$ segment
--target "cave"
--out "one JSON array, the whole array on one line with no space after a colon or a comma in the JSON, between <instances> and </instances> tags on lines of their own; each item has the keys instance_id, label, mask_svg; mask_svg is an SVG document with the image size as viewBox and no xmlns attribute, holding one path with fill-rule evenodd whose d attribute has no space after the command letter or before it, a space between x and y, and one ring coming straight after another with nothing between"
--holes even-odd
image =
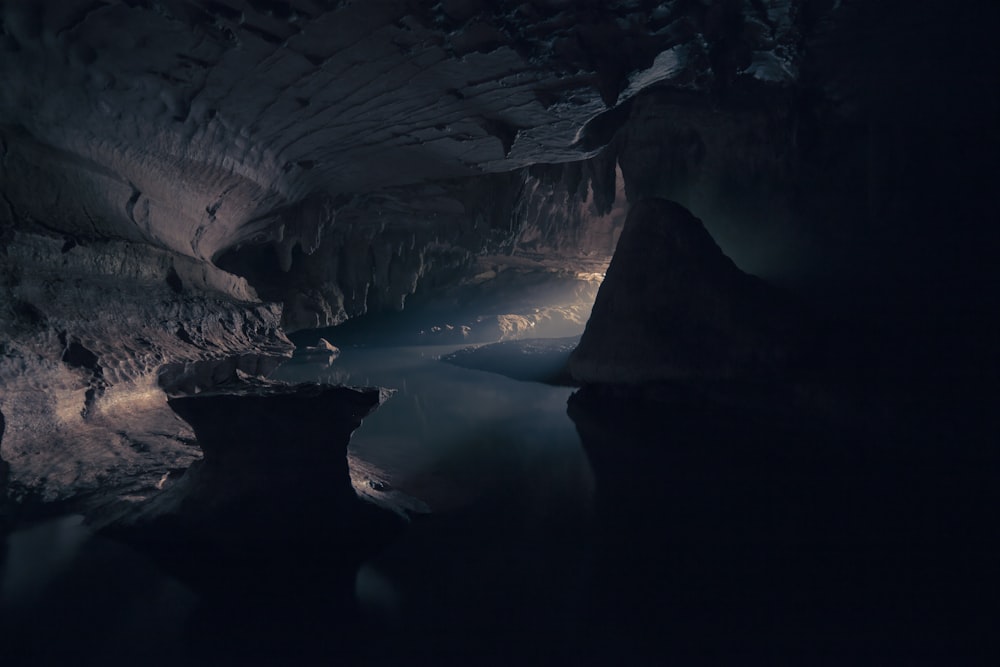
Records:
<instances>
[{"instance_id":1,"label":"cave","mask_svg":"<svg viewBox=\"0 0 1000 667\"><path fill-rule=\"evenodd\" d=\"M956 3L844 0L379 0L11 0L0 3L0 662L5 665L619 664L993 664L1000 651L1000 537L993 522L1000 499L999 229L994 192L1000 172L1000 5L990 0Z\"/></svg>"}]
</instances>

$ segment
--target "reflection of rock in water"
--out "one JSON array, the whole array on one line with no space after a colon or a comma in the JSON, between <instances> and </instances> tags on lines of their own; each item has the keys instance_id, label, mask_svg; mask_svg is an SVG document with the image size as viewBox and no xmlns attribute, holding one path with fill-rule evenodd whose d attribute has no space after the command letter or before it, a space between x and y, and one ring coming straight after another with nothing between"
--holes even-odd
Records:
<instances>
[{"instance_id":1,"label":"reflection of rock in water","mask_svg":"<svg viewBox=\"0 0 1000 667\"><path fill-rule=\"evenodd\" d=\"M350 485L346 455L350 435L366 415L390 395L389 390L337 387L312 384L293 385L249 380L194 395L170 398L170 406L193 427L205 456L184 477L141 509L123 518L117 527L141 527L150 521L161 524L156 530L171 528L226 549L243 549L264 539L294 545L335 542L345 538L337 533L344 529L361 529L356 515L368 512Z\"/></svg>"},{"instance_id":2,"label":"reflection of rock in water","mask_svg":"<svg viewBox=\"0 0 1000 667\"><path fill-rule=\"evenodd\" d=\"M383 574L370 564L365 564L359 568L355 581L355 593L362 609L369 618L375 619L381 622L394 623L398 621L402 605L399 592L393 583Z\"/></svg>"},{"instance_id":3,"label":"reflection of rock in water","mask_svg":"<svg viewBox=\"0 0 1000 667\"><path fill-rule=\"evenodd\" d=\"M392 481L398 473L394 466L388 465L383 457L381 466L353 449L349 449L347 456L351 482L356 493L379 506L404 516L429 513L431 509L427 503L394 487Z\"/></svg>"},{"instance_id":4,"label":"reflection of rock in water","mask_svg":"<svg viewBox=\"0 0 1000 667\"><path fill-rule=\"evenodd\" d=\"M153 667L204 662L189 659L184 645L185 625L197 603L196 595L176 580L166 576L151 563L126 545L94 535L79 515L47 520L14 530L9 537L9 559L5 568L0 545L0 625L3 629L3 665L103 664L108 666L144 664Z\"/></svg>"},{"instance_id":5,"label":"reflection of rock in water","mask_svg":"<svg viewBox=\"0 0 1000 667\"><path fill-rule=\"evenodd\" d=\"M585 651L599 662L621 655L715 664L793 662L835 664L876 660L911 664L976 658L994 635L968 591L997 589L996 563L1000 550L989 521L999 496L993 481L998 457L984 448L983 396L968 394L959 402L914 388L803 388L676 385L641 390L591 386L574 393L568 407L594 469L599 540L597 573L588 601ZM937 424L947 414L961 419L956 441L942 436Z\"/></svg>"},{"instance_id":6,"label":"reflection of rock in water","mask_svg":"<svg viewBox=\"0 0 1000 667\"><path fill-rule=\"evenodd\" d=\"M40 523L15 532L9 537L10 561L5 568L0 568L0 608L24 604L40 593L50 582L67 569L91 533L83 524L83 516L73 515Z\"/></svg>"},{"instance_id":7,"label":"reflection of rock in water","mask_svg":"<svg viewBox=\"0 0 1000 667\"><path fill-rule=\"evenodd\" d=\"M295 353L295 358L304 359L313 364L322 364L328 367L340 356L340 349L333 345L324 338L319 338L316 344L297 349Z\"/></svg>"},{"instance_id":8,"label":"reflection of rock in water","mask_svg":"<svg viewBox=\"0 0 1000 667\"><path fill-rule=\"evenodd\" d=\"M400 529L400 518L357 497L348 474L346 451L350 434L390 393L386 390L246 381L199 394L169 399L172 408L192 425L206 456L158 497L108 527L105 531L140 547L203 594L193 646L209 645L212 659L259 659L255 652L293 645L312 652L332 635L348 635L355 623L354 578L358 565Z\"/></svg>"}]
</instances>

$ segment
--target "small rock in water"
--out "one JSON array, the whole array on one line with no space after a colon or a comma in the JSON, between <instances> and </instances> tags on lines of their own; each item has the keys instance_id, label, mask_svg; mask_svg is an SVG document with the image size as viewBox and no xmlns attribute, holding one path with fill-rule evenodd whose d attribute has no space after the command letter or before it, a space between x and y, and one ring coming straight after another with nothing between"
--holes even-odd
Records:
<instances>
[{"instance_id":1,"label":"small rock in water","mask_svg":"<svg viewBox=\"0 0 1000 667\"><path fill-rule=\"evenodd\" d=\"M303 353L308 354L317 354L330 355L334 358L338 357L340 353L340 349L333 345L324 338L320 338L317 344L313 346L308 346L303 349Z\"/></svg>"}]
</instances>

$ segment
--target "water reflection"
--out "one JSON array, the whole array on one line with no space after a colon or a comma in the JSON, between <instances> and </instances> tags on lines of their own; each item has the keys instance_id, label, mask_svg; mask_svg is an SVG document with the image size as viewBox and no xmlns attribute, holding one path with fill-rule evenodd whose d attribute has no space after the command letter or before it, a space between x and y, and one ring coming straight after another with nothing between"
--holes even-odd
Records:
<instances>
[{"instance_id":1,"label":"water reflection","mask_svg":"<svg viewBox=\"0 0 1000 667\"><path fill-rule=\"evenodd\" d=\"M379 496L381 491L396 490L418 499L431 511L455 510L482 501L503 501L520 511L532 512L536 508L586 508L592 495L592 474L574 426L564 412L571 389L516 381L490 373L459 368L439 362L439 357L456 350L459 346L345 348L340 358L329 368L305 360L291 363L278 370L277 378L295 382L318 381L363 385L377 385L395 388L398 392L368 419L352 438L349 454L356 487L362 494Z\"/></svg>"},{"instance_id":2,"label":"water reflection","mask_svg":"<svg viewBox=\"0 0 1000 667\"><path fill-rule=\"evenodd\" d=\"M998 499L995 394L884 387L865 396L832 387L662 387L645 397L592 387L569 397L570 389L521 382L436 361L452 348L346 348L332 367L295 363L281 371L286 380L330 379L399 389L355 434L350 452L358 488L384 502L410 498L417 512L400 537L354 572L334 567L339 542L295 549L280 541L265 556L204 563L205 573L237 583L214 597L175 581L125 546L90 536L74 517L9 536L0 609L4 665L99 661L103 664L617 664L624 659L637 664L975 664L982 646L994 646L999 548L993 521Z\"/></svg>"},{"instance_id":3,"label":"water reflection","mask_svg":"<svg viewBox=\"0 0 1000 667\"><path fill-rule=\"evenodd\" d=\"M373 662L416 656L442 664L473 657L481 664L508 659L530 647L554 659L575 655L585 607L582 603L593 577L593 474L574 425L565 412L571 388L521 382L495 374L459 368L437 360L457 347L346 348L330 371L294 363L281 371L287 380L326 379L397 387L399 392L372 415L355 434L351 446L351 467L425 502L431 514L417 516L407 531L360 571L356 588L368 617L366 653ZM372 487L361 479L362 491Z\"/></svg>"},{"instance_id":4,"label":"water reflection","mask_svg":"<svg viewBox=\"0 0 1000 667\"><path fill-rule=\"evenodd\" d=\"M593 477L575 429L565 412L570 389L520 382L439 362L438 357L456 347L422 348L346 348L335 363L292 363L280 371L281 380L314 380L394 387L398 390L354 435L349 453L356 485L367 495L411 511L416 517L403 536L361 568L353 584L358 601L345 600L339 575L321 570L336 562L335 544L300 554L282 544L271 544L266 559L247 554L246 562L205 562L200 569L205 578L245 583L205 591L160 569L191 551L191 544L166 545L151 555L93 534L74 516L19 530L6 538L6 556L0 559L0 611L5 665L78 661L106 664L301 664L376 661L417 654L491 653L509 630L522 638L544 630L548 644L571 642L579 627L575 619L588 568ZM453 646L447 638L454 632L463 638Z\"/></svg>"}]
</instances>

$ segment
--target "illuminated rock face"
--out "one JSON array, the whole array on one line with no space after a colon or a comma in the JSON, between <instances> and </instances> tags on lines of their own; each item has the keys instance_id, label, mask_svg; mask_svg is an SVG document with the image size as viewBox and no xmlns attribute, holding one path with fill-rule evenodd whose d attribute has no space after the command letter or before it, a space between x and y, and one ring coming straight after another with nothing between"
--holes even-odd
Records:
<instances>
[{"instance_id":1,"label":"illuminated rock face","mask_svg":"<svg viewBox=\"0 0 1000 667\"><path fill-rule=\"evenodd\" d=\"M580 343L568 362L571 375L579 382L637 384L675 379L702 378L731 378L764 379L786 375L795 365L802 322L781 294L758 279L742 272L722 253L700 221L674 201L643 200L632 206L609 269L598 293L593 312Z\"/></svg>"},{"instance_id":2,"label":"illuminated rock face","mask_svg":"<svg viewBox=\"0 0 1000 667\"><path fill-rule=\"evenodd\" d=\"M166 474L182 470L200 455L189 428L167 408L165 391L196 391L232 377L236 372L264 373L292 354L292 346L279 327L280 307L260 302L244 280L203 263L142 244L105 240L76 246L48 237L19 233L4 248L4 262L0 267L0 379L3 389L0 401L6 424L1 457L11 465L11 482L16 494L57 501L84 492L140 496L156 491L156 483Z\"/></svg>"}]
</instances>

